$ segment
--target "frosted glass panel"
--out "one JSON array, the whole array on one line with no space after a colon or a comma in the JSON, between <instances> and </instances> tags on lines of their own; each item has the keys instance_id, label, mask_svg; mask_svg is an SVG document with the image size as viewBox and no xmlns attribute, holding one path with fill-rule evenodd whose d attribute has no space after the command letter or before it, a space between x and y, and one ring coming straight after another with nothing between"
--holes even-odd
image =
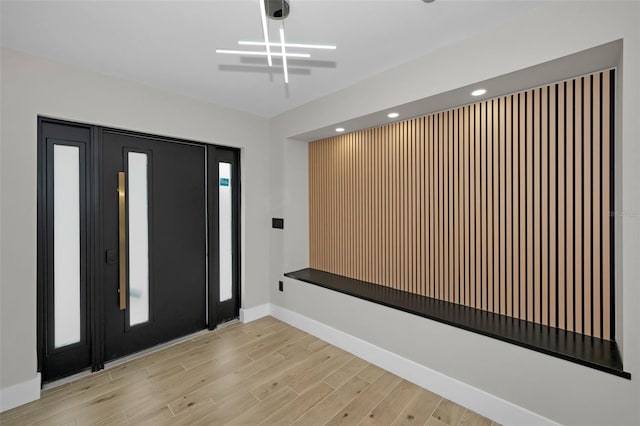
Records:
<instances>
[{"instance_id":1,"label":"frosted glass panel","mask_svg":"<svg viewBox=\"0 0 640 426\"><path fill-rule=\"evenodd\" d=\"M232 199L231 164L222 162L219 165L219 241L220 297L220 302L232 299Z\"/></svg>"},{"instance_id":2,"label":"frosted glass panel","mask_svg":"<svg viewBox=\"0 0 640 426\"><path fill-rule=\"evenodd\" d=\"M54 204L54 284L54 346L57 348L80 342L81 327L80 302L80 190L79 156L80 152L79 147L59 145L54 145L53 154Z\"/></svg>"},{"instance_id":3,"label":"frosted glass panel","mask_svg":"<svg viewBox=\"0 0 640 426\"><path fill-rule=\"evenodd\" d=\"M149 274L148 205L147 154L131 152L128 155L128 189L127 198L128 208L129 266L129 321L131 326L149 321Z\"/></svg>"}]
</instances>

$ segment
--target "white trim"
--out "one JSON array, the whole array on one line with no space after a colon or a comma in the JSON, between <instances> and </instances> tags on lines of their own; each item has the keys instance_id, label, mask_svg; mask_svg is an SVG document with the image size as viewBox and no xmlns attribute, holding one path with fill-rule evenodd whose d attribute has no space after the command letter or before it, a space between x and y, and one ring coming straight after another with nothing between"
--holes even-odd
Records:
<instances>
[{"instance_id":1,"label":"white trim","mask_svg":"<svg viewBox=\"0 0 640 426\"><path fill-rule=\"evenodd\" d=\"M241 322L245 324L256 320L266 316L270 315L271 307L272 306L269 302L264 304L249 308L241 309L239 314Z\"/></svg>"},{"instance_id":2,"label":"white trim","mask_svg":"<svg viewBox=\"0 0 640 426\"><path fill-rule=\"evenodd\" d=\"M551 420L512 403L436 371L356 337L285 308L271 304L269 311L272 316L295 327L313 335L420 386L436 393L452 401L468 408L501 424L536 425L558 425Z\"/></svg>"},{"instance_id":3,"label":"white trim","mask_svg":"<svg viewBox=\"0 0 640 426\"><path fill-rule=\"evenodd\" d=\"M4 388L0 388L0 413L27 403L40 399L40 394L41 376L38 372L33 379L12 385Z\"/></svg>"}]
</instances>

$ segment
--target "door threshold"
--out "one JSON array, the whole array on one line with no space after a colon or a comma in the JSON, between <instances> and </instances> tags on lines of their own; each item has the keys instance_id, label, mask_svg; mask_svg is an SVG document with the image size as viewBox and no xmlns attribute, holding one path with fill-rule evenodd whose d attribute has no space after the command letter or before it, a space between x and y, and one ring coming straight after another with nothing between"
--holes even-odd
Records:
<instances>
[{"instance_id":1,"label":"door threshold","mask_svg":"<svg viewBox=\"0 0 640 426\"><path fill-rule=\"evenodd\" d=\"M171 340L123 357L109 362L105 363L104 369L93 373L90 368L80 372L42 385L42 390L48 390L70 383L97 373L106 372L125 363L147 355L170 347L175 345L215 331L226 326L234 324L238 320L224 323L214 330L203 329L194 333Z\"/></svg>"},{"instance_id":2,"label":"door threshold","mask_svg":"<svg viewBox=\"0 0 640 426\"><path fill-rule=\"evenodd\" d=\"M235 318L221 324L218 324L215 330L220 330L230 326L235 325L240 323L242 322L238 319L240 318Z\"/></svg>"}]
</instances>

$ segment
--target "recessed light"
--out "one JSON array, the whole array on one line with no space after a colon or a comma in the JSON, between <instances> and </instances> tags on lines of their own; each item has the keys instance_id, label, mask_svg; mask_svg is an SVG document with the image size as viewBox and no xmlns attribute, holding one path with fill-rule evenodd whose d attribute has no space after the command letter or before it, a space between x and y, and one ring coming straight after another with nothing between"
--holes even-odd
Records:
<instances>
[{"instance_id":1,"label":"recessed light","mask_svg":"<svg viewBox=\"0 0 640 426\"><path fill-rule=\"evenodd\" d=\"M393 112L386 115L390 118L395 118L399 117L399 113L395 112Z\"/></svg>"},{"instance_id":2,"label":"recessed light","mask_svg":"<svg viewBox=\"0 0 640 426\"><path fill-rule=\"evenodd\" d=\"M337 132L344 132L345 130L344 128L340 127L339 127L334 130Z\"/></svg>"},{"instance_id":3,"label":"recessed light","mask_svg":"<svg viewBox=\"0 0 640 426\"><path fill-rule=\"evenodd\" d=\"M471 94L473 96L479 96L483 95L488 91L485 89L476 89L478 90L474 90Z\"/></svg>"}]
</instances>

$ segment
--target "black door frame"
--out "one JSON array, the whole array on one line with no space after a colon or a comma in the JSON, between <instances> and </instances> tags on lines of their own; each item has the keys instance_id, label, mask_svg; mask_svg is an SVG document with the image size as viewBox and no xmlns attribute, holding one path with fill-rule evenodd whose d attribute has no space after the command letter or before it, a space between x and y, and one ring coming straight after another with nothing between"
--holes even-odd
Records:
<instances>
[{"instance_id":1,"label":"black door frame","mask_svg":"<svg viewBox=\"0 0 640 426\"><path fill-rule=\"evenodd\" d=\"M94 354L95 338L98 334L95 329L96 323L89 313L89 308L93 303L96 293L95 283L91 278L96 276L96 238L99 234L95 233L96 218L100 211L96 209L94 196L96 181L92 168L96 153L92 141L95 135L93 130L90 126L58 120L44 120L38 117L37 200L37 359L37 370L44 372L47 353L53 357L63 352L88 350L91 364L95 363ZM58 350L53 349L53 342L46 336L53 336L53 323L48 294L52 291L51 260L53 240L48 237L54 232L50 229L49 220L53 214L49 190L52 157L49 152L50 144L42 129L45 124L59 124L71 127L89 135L88 140L72 141L56 138L64 145L80 147L80 169L82 173L80 197L81 218L81 245L80 249L81 263L81 283L85 284L84 293L81 288L81 342Z\"/></svg>"},{"instance_id":2,"label":"black door frame","mask_svg":"<svg viewBox=\"0 0 640 426\"><path fill-rule=\"evenodd\" d=\"M219 242L219 229L216 225L219 220L219 211L215 208L219 195L219 162L224 161L232 164L231 188L232 192L232 250L235 255L232 259L232 277L234 284L232 290L232 299L228 302L219 302L219 273L220 267L219 256L208 256L209 265L208 318L209 329L213 330L217 325L233 318L240 309L240 257L240 197L241 191L240 156L238 150L221 149L215 146L207 146L207 182L211 184L207 186L208 198L207 206L208 210L208 253L216 253L213 249Z\"/></svg>"},{"instance_id":3,"label":"black door frame","mask_svg":"<svg viewBox=\"0 0 640 426\"><path fill-rule=\"evenodd\" d=\"M212 331L224 318L218 303L219 285L219 257L214 256L218 242L217 222L218 216L217 206L218 186L212 183L218 181L218 158L222 153L233 156L233 179L236 184L232 186L233 252L233 267L234 281L233 290L234 312L238 312L241 305L240 237L241 227L240 220L241 196L240 149L214 145L206 143L125 130L103 126L97 126L42 116L37 116L37 327L37 372L43 372L47 351L47 343L51 335L47 318L47 287L50 283L47 264L51 249L48 245L48 227L47 218L50 208L47 204L47 141L41 127L46 123L76 127L90 131L90 140L86 147L86 172L87 240L86 246L87 304L87 329L91 352L91 370L95 372L104 368L104 299L103 295L104 249L101 236L102 222L102 204L100 190L102 179L101 155L103 144L102 135L104 131L117 132L128 135L167 142L203 146L206 150L206 170L207 240L208 271L207 278L207 328Z\"/></svg>"}]
</instances>

